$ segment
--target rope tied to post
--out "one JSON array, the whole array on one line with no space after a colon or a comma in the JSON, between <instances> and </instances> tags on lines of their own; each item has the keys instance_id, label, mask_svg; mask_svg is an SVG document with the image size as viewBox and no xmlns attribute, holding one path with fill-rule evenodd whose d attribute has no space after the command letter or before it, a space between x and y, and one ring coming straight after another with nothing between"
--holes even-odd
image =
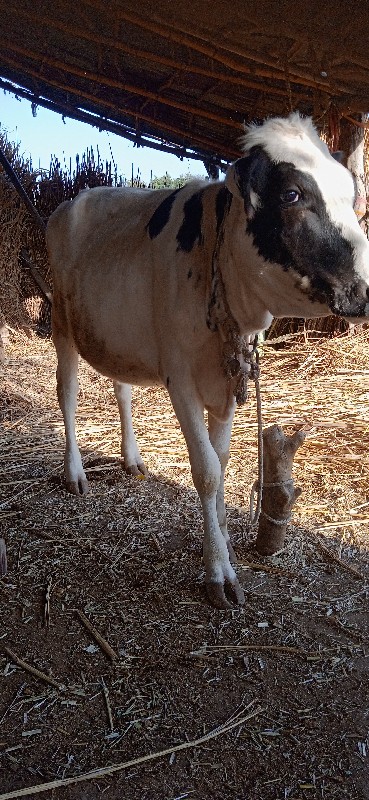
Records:
<instances>
[{"instance_id":1,"label":"rope tied to post","mask_svg":"<svg viewBox=\"0 0 369 800\"><path fill-rule=\"evenodd\" d=\"M255 527L258 522L261 514L270 522L278 526L283 526L287 524L291 518L291 512L284 519L276 519L266 513L261 507L263 489L266 488L280 487L289 484L293 483L293 479L291 478L284 481L276 482L263 482L260 489L259 479L255 481L251 489L249 510L251 527ZM254 514L254 499L256 491L258 494L258 500L256 512ZM260 504L259 501L259 496L260 498Z\"/></svg>"}]
</instances>

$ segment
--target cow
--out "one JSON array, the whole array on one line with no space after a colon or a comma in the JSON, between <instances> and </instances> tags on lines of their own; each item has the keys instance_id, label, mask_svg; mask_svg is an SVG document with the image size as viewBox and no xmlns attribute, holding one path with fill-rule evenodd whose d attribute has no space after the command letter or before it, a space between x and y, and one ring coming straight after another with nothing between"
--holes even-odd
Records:
<instances>
[{"instance_id":1,"label":"cow","mask_svg":"<svg viewBox=\"0 0 369 800\"><path fill-rule=\"evenodd\" d=\"M333 313L355 321L369 319L369 244L354 213L355 186L350 173L329 152L310 119L294 113L285 118L271 118L247 128L243 140L243 155L228 168L224 181L195 180L180 188L159 190L99 187L81 192L74 200L62 203L51 216L47 228L47 245L53 277L52 329L57 355L57 394L64 420L66 443L64 463L67 489L83 496L89 489L74 431L78 389L77 372L78 353L99 372L113 380L121 424L121 454L127 474L147 475L134 435L131 414L131 384L165 386L186 440L194 485L202 505L204 528L203 554L207 592L212 605L221 608L244 603L244 594L234 568L235 556L228 535L224 497L224 473L228 461L232 422L237 401L244 402L244 383L250 368L247 342L255 332L268 328L274 317L319 317Z\"/></svg>"}]
</instances>

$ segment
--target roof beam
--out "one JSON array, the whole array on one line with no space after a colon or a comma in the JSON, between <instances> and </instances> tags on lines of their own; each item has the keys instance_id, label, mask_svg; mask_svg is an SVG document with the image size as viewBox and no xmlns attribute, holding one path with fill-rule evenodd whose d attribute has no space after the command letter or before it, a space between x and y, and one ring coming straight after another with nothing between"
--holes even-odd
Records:
<instances>
[{"instance_id":1,"label":"roof beam","mask_svg":"<svg viewBox=\"0 0 369 800\"><path fill-rule=\"evenodd\" d=\"M105 76L100 76L92 72L73 66L65 61L60 61L49 56L43 55L40 63L40 56L26 48L7 41L3 38L1 46L16 54L27 57L40 64L39 71L29 69L28 72L46 83L51 83L48 77L43 78L41 70L45 63L63 74L68 74L99 85L104 85L114 89L136 95L163 105L213 121L231 128L240 134L242 130L242 123L211 111L164 97L158 93ZM7 61L7 57L2 54L2 58ZM88 95L81 89L85 97ZM136 115L133 110L132 115Z\"/></svg>"}]
</instances>

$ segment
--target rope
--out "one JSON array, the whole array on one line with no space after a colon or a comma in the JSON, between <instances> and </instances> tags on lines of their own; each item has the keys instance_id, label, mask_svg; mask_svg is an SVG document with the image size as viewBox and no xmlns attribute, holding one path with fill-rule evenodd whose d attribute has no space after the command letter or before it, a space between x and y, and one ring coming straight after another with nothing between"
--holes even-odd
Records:
<instances>
[{"instance_id":1,"label":"rope","mask_svg":"<svg viewBox=\"0 0 369 800\"><path fill-rule=\"evenodd\" d=\"M256 334L254 341L252 350L250 354L250 376L255 382L256 401L257 409L258 437L258 479L252 486L250 498L250 513L251 527L255 526L258 522L260 517L264 483L263 466L263 441L261 400L261 396L259 378L260 373L259 364L259 353L257 349L258 337ZM255 515L253 509L255 488L258 487L258 498Z\"/></svg>"},{"instance_id":2,"label":"rope","mask_svg":"<svg viewBox=\"0 0 369 800\"><path fill-rule=\"evenodd\" d=\"M279 482L260 483L260 464L259 467L259 479L255 481L251 489L250 498L250 515L251 527L254 527L258 522L261 514L269 521L278 526L282 526L287 524L291 517L291 512L285 519L276 519L268 515L261 507L263 491L264 488L269 488L282 486L293 482L292 478L287 479ZM258 500L255 514L254 511L254 497L256 490L258 493ZM261 477L263 471L261 469ZM259 447L258 449L258 456L259 454ZM259 488L261 485L261 491ZM258 431L259 433L259 426Z\"/></svg>"},{"instance_id":3,"label":"rope","mask_svg":"<svg viewBox=\"0 0 369 800\"><path fill-rule=\"evenodd\" d=\"M282 526L286 525L289 521L291 517L291 513L285 518L281 520L278 520L268 515L265 511L261 510L261 515L262 515L269 521L278 526Z\"/></svg>"}]
</instances>

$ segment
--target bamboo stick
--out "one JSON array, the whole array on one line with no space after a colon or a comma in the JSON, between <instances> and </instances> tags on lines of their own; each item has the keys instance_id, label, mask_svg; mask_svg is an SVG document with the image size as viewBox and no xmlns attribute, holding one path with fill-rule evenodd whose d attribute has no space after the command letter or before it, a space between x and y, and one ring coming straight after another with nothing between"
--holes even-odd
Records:
<instances>
[{"instance_id":1,"label":"bamboo stick","mask_svg":"<svg viewBox=\"0 0 369 800\"><path fill-rule=\"evenodd\" d=\"M238 727L262 713L263 709L259 706L245 715L238 714L236 718L232 718L223 725L217 727L208 733L198 738L191 741L186 741L157 752L147 754L143 756L125 762L94 770L87 773L69 778L59 779L49 782L5 793L0 795L0 800L15 800L15 798L26 797L38 794L65 786L100 778L111 775L129 768L135 766L162 758L177 752L198 747L220 736L225 734Z\"/></svg>"},{"instance_id":2,"label":"bamboo stick","mask_svg":"<svg viewBox=\"0 0 369 800\"><path fill-rule=\"evenodd\" d=\"M240 131L241 127L241 123L202 108L183 103L164 97L158 93L117 80L109 78L108 76L101 76L59 60L44 56L42 60L42 65L47 64L65 74L69 74L100 85L104 84L105 86L139 96L168 106L177 110L193 114L198 117L217 122ZM38 57L37 53L32 53L25 48L12 43L2 41L7 48L20 55L32 58L36 61ZM80 93L86 95L81 89ZM94 100L96 104L97 99L95 96ZM39 78L43 76L38 73ZM47 81L50 82L48 77Z\"/></svg>"},{"instance_id":3,"label":"bamboo stick","mask_svg":"<svg viewBox=\"0 0 369 800\"><path fill-rule=\"evenodd\" d=\"M154 33L169 41L174 41L209 58L238 73L255 75L255 67L243 63L224 54L225 49L213 44L202 45L200 34L182 34L180 28L175 31L167 23L161 22L157 23L139 18L132 14L118 10L119 18L129 22L143 29ZM76 37L122 52L127 52L126 45L117 39L95 34L89 31L78 29L58 20L44 17L20 8L18 13L39 27L46 25L63 32L75 39ZM285 72L279 65L278 60L256 53L249 53L228 45L227 50L235 53L242 58L251 60L259 64L257 74L264 78L278 79L285 82ZM317 88L328 95L331 91L327 81L311 78L307 78L305 73L289 64L290 80L308 88ZM103 11L107 8L99 3L95 3L89 0L89 4ZM133 55L138 55L137 50L133 50ZM264 69L268 65L273 69ZM344 87L341 91L346 91L348 87ZM196 37L201 43L195 42ZM0 8L4 4L0 1Z\"/></svg>"},{"instance_id":4,"label":"bamboo stick","mask_svg":"<svg viewBox=\"0 0 369 800\"><path fill-rule=\"evenodd\" d=\"M194 33L183 26L175 29L164 20L154 21L145 19L130 12L119 9L116 15L121 19L167 40L172 41L207 56L216 61L239 72L251 72L250 67L224 54L225 48L211 42L210 38L201 37L198 32ZM267 58L268 56L241 50L233 45L227 45L227 51L235 53L242 58L251 60L261 65L273 67L273 72L263 70L263 76L276 78L285 81L285 72L279 65L276 59ZM289 64L290 80L314 88L318 88L326 92L331 91L327 81L306 77L306 73ZM105 6L101 0L86 0L87 4L94 8L104 10ZM259 67L257 72L261 74Z\"/></svg>"},{"instance_id":5,"label":"bamboo stick","mask_svg":"<svg viewBox=\"0 0 369 800\"><path fill-rule=\"evenodd\" d=\"M48 26L65 33L69 36L76 37L113 50L130 55L140 60L159 64L187 74L194 74L209 78L213 80L238 86L260 89L262 85L260 81L247 80L239 74L234 75L224 72L217 72L188 62L180 61L145 50L137 49L122 41L100 34L96 34L90 31L78 29L56 19L46 21ZM38 15L21 10L21 14L33 21L39 26L45 23L45 19ZM268 86L268 93L285 97L286 93L285 88L279 88L275 86ZM269 70L258 69L257 73L260 78L276 78L277 76ZM254 67L249 67L243 74L255 75ZM309 94L300 92L294 95L298 98L306 98ZM281 80L284 80L281 73Z\"/></svg>"},{"instance_id":6,"label":"bamboo stick","mask_svg":"<svg viewBox=\"0 0 369 800\"><path fill-rule=\"evenodd\" d=\"M93 112L88 113L66 103L57 104L52 101L42 98L27 90L17 88L16 94L41 106L55 112L76 120L85 122L102 130L106 130L121 136L134 143L137 143L137 133L123 123L118 121L113 122L98 116L94 116ZM182 158L189 158L197 160L203 160L205 154L189 151L187 147L180 145L166 145L161 142L148 139L142 133L141 138L142 145L149 148L176 155L180 154ZM240 155L240 151L227 146L222 148L222 152L228 155L229 159L236 158ZM10 92L14 92L14 86L7 81L0 78L0 88ZM204 139L205 146L214 151L214 142ZM171 132L181 134L179 129L172 129L167 124L166 129ZM139 118L150 120L150 119L138 114ZM200 138L196 141L202 141Z\"/></svg>"}]
</instances>

